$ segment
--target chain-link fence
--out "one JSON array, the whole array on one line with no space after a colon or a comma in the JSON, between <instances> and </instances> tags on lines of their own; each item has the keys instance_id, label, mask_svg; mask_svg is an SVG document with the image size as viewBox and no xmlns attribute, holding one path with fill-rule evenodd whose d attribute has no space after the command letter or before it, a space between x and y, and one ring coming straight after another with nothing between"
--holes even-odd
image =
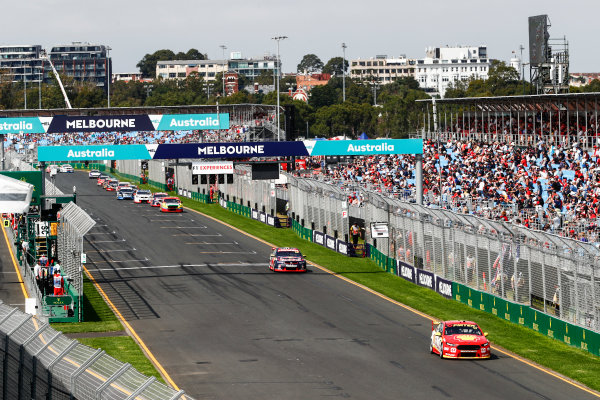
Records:
<instances>
[{"instance_id":1,"label":"chain-link fence","mask_svg":"<svg viewBox=\"0 0 600 400\"><path fill-rule=\"evenodd\" d=\"M360 200L359 205L347 204L349 216L363 217L366 229L366 241L386 255L449 280L492 294L513 302L530 305L534 308L564 320L600 332L600 250L592 244L531 229L515 224L401 201L358 188ZM290 209L305 227L321 230L325 228L347 233L348 223L342 218L348 199L349 191L310 179L289 178ZM386 223L389 228L389 238L372 239L369 227L371 223Z\"/></svg>"},{"instance_id":2,"label":"chain-link fence","mask_svg":"<svg viewBox=\"0 0 600 400\"><path fill-rule=\"evenodd\" d=\"M348 197L347 193L338 187L327 183L309 179L304 179L296 178L287 174L290 211L299 217L298 220L304 226L324 233L328 235L348 242L349 227L348 210ZM345 215L342 211L346 211Z\"/></svg>"},{"instance_id":3,"label":"chain-link fence","mask_svg":"<svg viewBox=\"0 0 600 400\"><path fill-rule=\"evenodd\" d=\"M57 234L58 247L57 247L59 260L63 269L63 275L68 276L70 281L80 298L79 317L79 321L83 320L81 303L83 291L83 272L82 268L83 240L84 236L96 223L88 214L75 204L71 202L64 206L60 213L60 221Z\"/></svg>"},{"instance_id":4,"label":"chain-link fence","mask_svg":"<svg viewBox=\"0 0 600 400\"><path fill-rule=\"evenodd\" d=\"M180 399L192 399L181 391L177 391L159 382L153 377L148 377L140 373L129 364L124 364L99 349L93 349L65 336L30 315L21 312L0 302L0 336L2 340L0 351L3 360L2 367L1 391L3 399L40 399L55 400L76 398L82 400L115 399L143 399L147 400Z\"/></svg>"}]
</instances>

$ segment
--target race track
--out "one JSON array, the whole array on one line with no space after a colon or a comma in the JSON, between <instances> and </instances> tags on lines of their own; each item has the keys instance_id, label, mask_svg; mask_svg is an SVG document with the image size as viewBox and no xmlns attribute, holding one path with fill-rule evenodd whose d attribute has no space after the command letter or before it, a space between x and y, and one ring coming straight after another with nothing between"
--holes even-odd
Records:
<instances>
[{"instance_id":1,"label":"race track","mask_svg":"<svg viewBox=\"0 0 600 400\"><path fill-rule=\"evenodd\" d=\"M157 208L116 200L114 193L98 188L85 172L57 175L56 183L65 193L77 186L77 203L95 219L97 224L86 237L87 268L179 387L197 399L300 400L335 397L362 399L594 399L598 397L516 360L498 353L494 359L482 361L443 361L428 352L430 321L389 301L314 267L308 274L274 274L267 269L269 246L189 210L181 214L161 214Z\"/></svg>"}]
</instances>

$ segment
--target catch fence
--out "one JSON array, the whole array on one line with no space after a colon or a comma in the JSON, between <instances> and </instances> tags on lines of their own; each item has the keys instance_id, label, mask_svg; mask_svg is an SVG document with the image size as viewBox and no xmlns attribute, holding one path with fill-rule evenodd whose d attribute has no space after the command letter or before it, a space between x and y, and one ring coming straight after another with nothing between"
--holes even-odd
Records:
<instances>
[{"instance_id":1,"label":"catch fence","mask_svg":"<svg viewBox=\"0 0 600 400\"><path fill-rule=\"evenodd\" d=\"M563 320L596 331L600 331L600 251L594 245L502 221L495 221L472 215L405 202L367 191L361 191L362 206L345 205L347 193L331 185L327 186L320 182L289 177L290 210L304 227L321 230L325 227L347 233L348 222L342 216L347 206L349 216L356 215L363 218L366 234L365 240L386 256L460 284L495 295L509 301L526 305ZM388 224L389 238L375 238L371 237L370 223Z\"/></svg>"},{"instance_id":2,"label":"catch fence","mask_svg":"<svg viewBox=\"0 0 600 400\"><path fill-rule=\"evenodd\" d=\"M138 400L192 399L182 391L177 391L156 380L156 378L143 375L129 364L125 364L108 355L104 351L86 346L73 339L68 338L45 323L32 316L0 302L0 336L2 340L0 351L3 361L2 366L1 391L3 399L36 399L59 400L64 399L97 400L140 399Z\"/></svg>"}]
</instances>

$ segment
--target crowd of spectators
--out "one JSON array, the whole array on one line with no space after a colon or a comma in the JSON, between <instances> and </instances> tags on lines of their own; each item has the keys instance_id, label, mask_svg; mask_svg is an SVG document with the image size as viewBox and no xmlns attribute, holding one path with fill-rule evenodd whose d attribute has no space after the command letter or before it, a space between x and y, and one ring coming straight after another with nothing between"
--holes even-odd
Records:
<instances>
[{"instance_id":1,"label":"crowd of spectators","mask_svg":"<svg viewBox=\"0 0 600 400\"><path fill-rule=\"evenodd\" d=\"M548 144L542 139L532 146L518 147L513 143L462 141L451 141L444 142L424 141L423 176L424 202L429 205L514 223L526 227L548 231L584 241L598 242L600 207L600 149L585 151L577 144L568 147ZM306 171L298 171L298 175L311 175L319 179L333 182L347 190L349 203L360 206L364 200L357 186L375 191L388 196L415 200L414 155L375 155L355 158L349 163L326 164L324 159L315 169L315 161L308 162Z\"/></svg>"},{"instance_id":2,"label":"crowd of spectators","mask_svg":"<svg viewBox=\"0 0 600 400\"><path fill-rule=\"evenodd\" d=\"M90 132L39 134L10 134L10 140L6 142L6 147L10 146L17 150L23 149L33 145L45 146L62 145L115 144L153 144L176 143L221 142L240 142L249 140L249 127L245 125L235 125L226 130L197 130L175 131L146 131L124 132Z\"/></svg>"}]
</instances>

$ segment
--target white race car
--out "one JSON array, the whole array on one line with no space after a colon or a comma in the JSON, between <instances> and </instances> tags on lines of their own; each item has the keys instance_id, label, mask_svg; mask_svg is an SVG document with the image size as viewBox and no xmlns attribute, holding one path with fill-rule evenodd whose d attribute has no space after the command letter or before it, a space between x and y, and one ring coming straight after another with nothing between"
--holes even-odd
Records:
<instances>
[{"instance_id":1,"label":"white race car","mask_svg":"<svg viewBox=\"0 0 600 400\"><path fill-rule=\"evenodd\" d=\"M152 199L152 193L148 190L137 190L134 195L134 200L133 198L134 203L149 203Z\"/></svg>"},{"instance_id":2,"label":"white race car","mask_svg":"<svg viewBox=\"0 0 600 400\"><path fill-rule=\"evenodd\" d=\"M60 172L63 173L72 173L74 172L73 167L69 164L64 164L60 166Z\"/></svg>"},{"instance_id":3,"label":"white race car","mask_svg":"<svg viewBox=\"0 0 600 400\"><path fill-rule=\"evenodd\" d=\"M101 173L100 171L95 169L96 170L91 170L88 175L89 177L89 179L93 179L96 178L96 179L100 177Z\"/></svg>"}]
</instances>

